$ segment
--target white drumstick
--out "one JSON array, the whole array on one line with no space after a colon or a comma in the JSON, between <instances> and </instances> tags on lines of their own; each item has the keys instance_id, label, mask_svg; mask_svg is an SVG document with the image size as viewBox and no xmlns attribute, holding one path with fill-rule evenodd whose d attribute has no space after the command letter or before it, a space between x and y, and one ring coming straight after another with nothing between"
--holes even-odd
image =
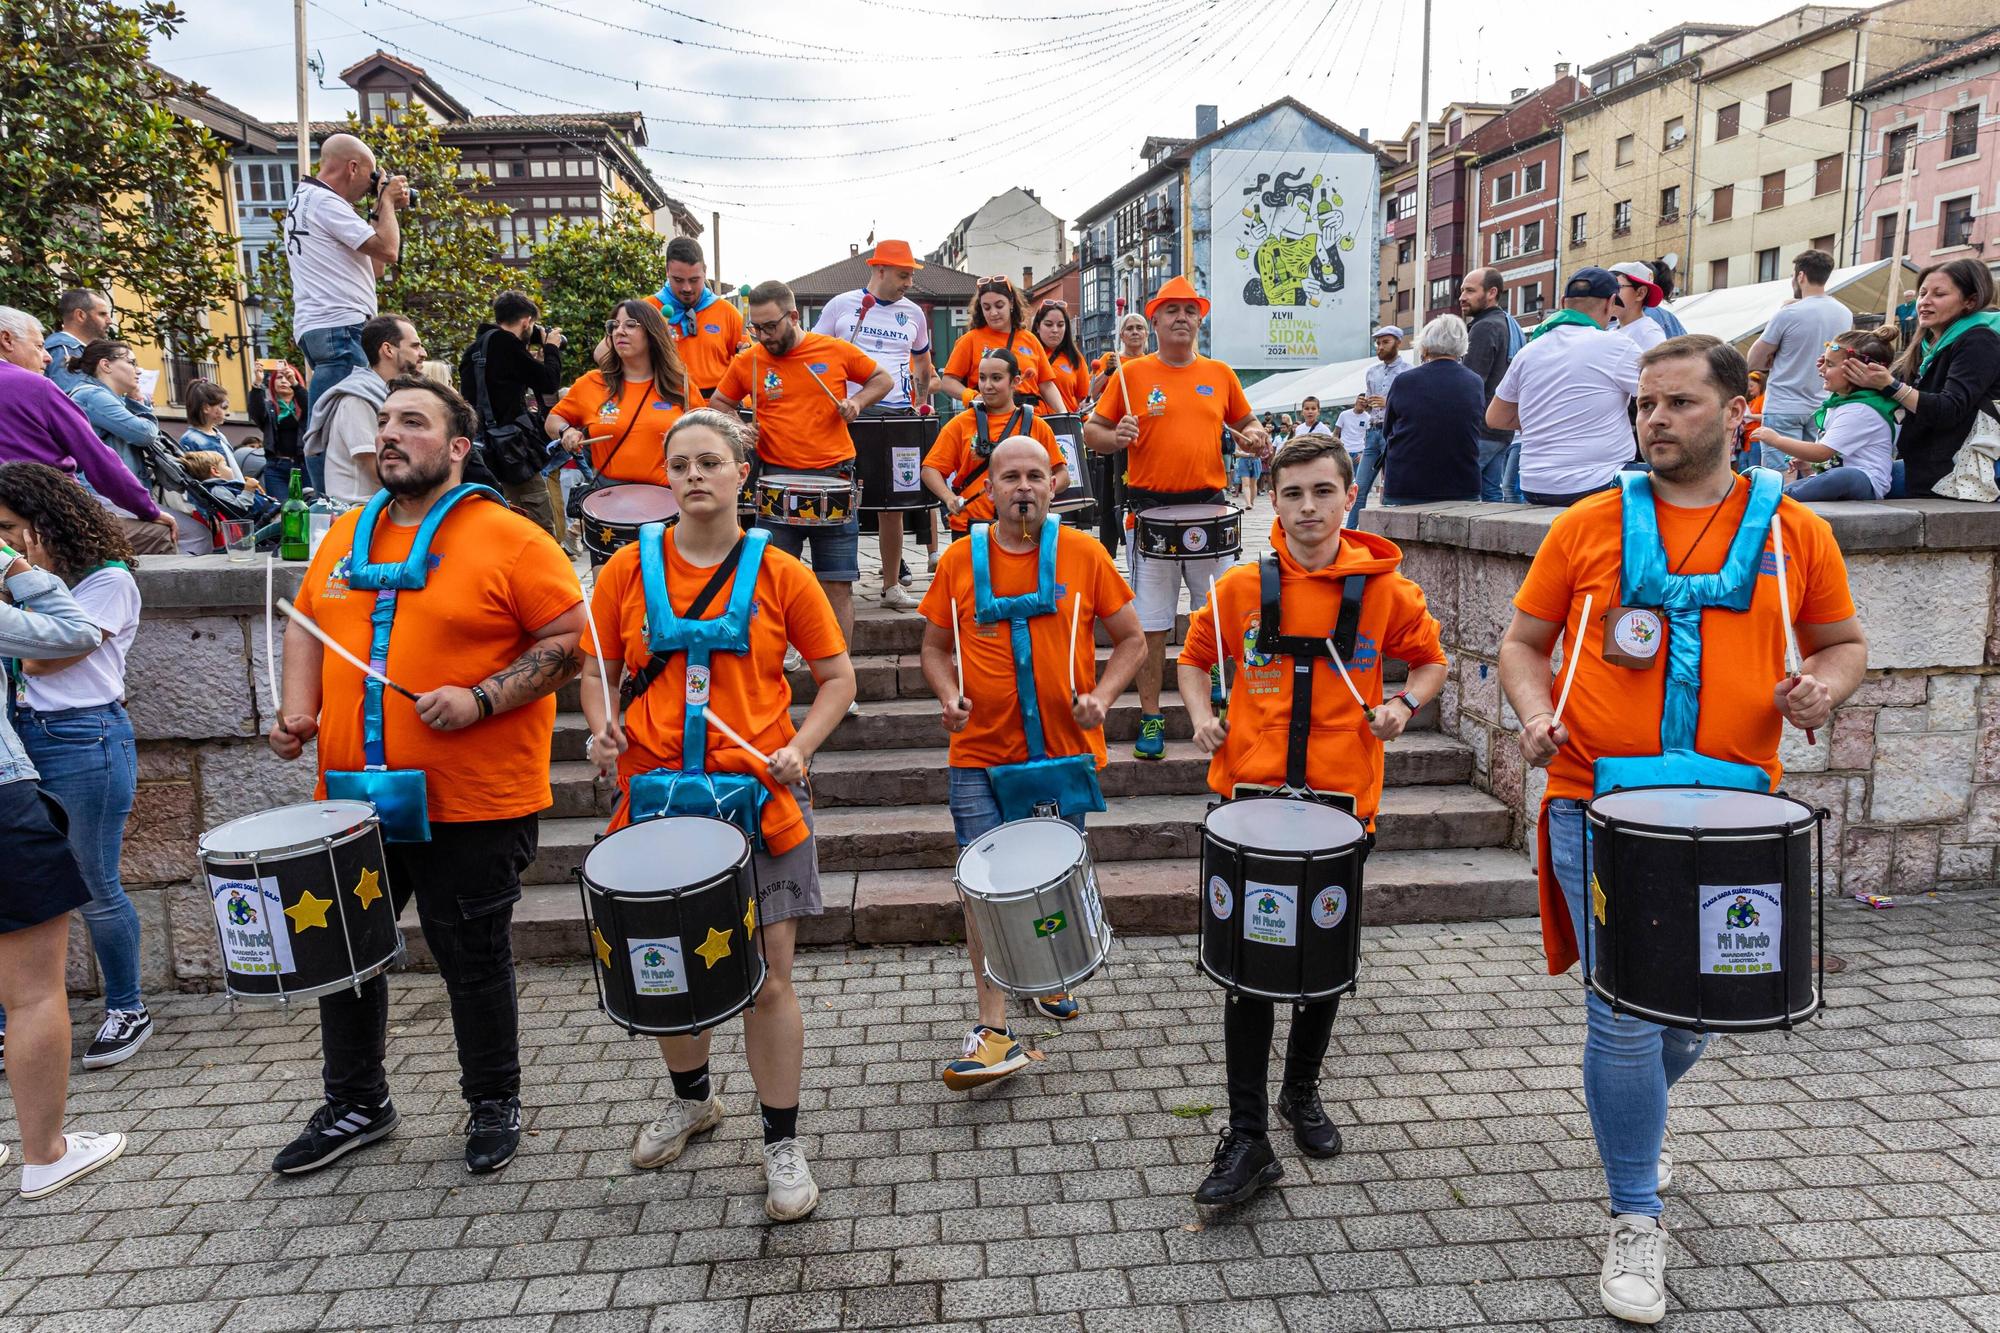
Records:
<instances>
[{"instance_id":1,"label":"white drumstick","mask_svg":"<svg viewBox=\"0 0 2000 1333\"><path fill-rule=\"evenodd\" d=\"M768 769L771 763L770 757L753 746L718 717L711 709L703 708L703 714L707 722L725 738L754 757Z\"/></svg>"},{"instance_id":2,"label":"white drumstick","mask_svg":"<svg viewBox=\"0 0 2000 1333\"><path fill-rule=\"evenodd\" d=\"M1325 640L1334 666L1349 692L1370 722L1375 718L1374 710L1366 704L1348 672L1330 636Z\"/></svg>"},{"instance_id":3,"label":"white drumstick","mask_svg":"<svg viewBox=\"0 0 2000 1333\"><path fill-rule=\"evenodd\" d=\"M1575 631L1565 649L1569 658L1563 687L1551 723L1551 730L1559 726L1583 653L1582 644L1592 604L1592 594L1586 592Z\"/></svg>"},{"instance_id":4,"label":"white drumstick","mask_svg":"<svg viewBox=\"0 0 2000 1333\"><path fill-rule=\"evenodd\" d=\"M282 708L278 685L274 623L274 556L267 553L266 577L265 631L267 654L267 682L270 694L273 720L282 720Z\"/></svg>"},{"instance_id":5,"label":"white drumstick","mask_svg":"<svg viewBox=\"0 0 2000 1333\"><path fill-rule=\"evenodd\" d=\"M1069 679L1070 693L1073 701L1077 698L1075 653L1079 629L1082 600L1080 590L1075 597L1073 608L1071 633L1069 643Z\"/></svg>"},{"instance_id":6,"label":"white drumstick","mask_svg":"<svg viewBox=\"0 0 2000 1333\"><path fill-rule=\"evenodd\" d=\"M285 598L277 598L276 606L332 652L368 677L378 680L386 687L415 702L419 695L395 682L363 661L333 639L308 616L298 610Z\"/></svg>"},{"instance_id":7,"label":"white drumstick","mask_svg":"<svg viewBox=\"0 0 2000 1333\"><path fill-rule=\"evenodd\" d=\"M604 642L594 615L594 578L590 589L584 590L579 580L580 591L584 592L584 604L595 648L604 714L604 722L607 727L619 719L613 707L608 680L608 665L604 656Z\"/></svg>"},{"instance_id":8,"label":"white drumstick","mask_svg":"<svg viewBox=\"0 0 2000 1333\"><path fill-rule=\"evenodd\" d=\"M1785 646L1785 664L1792 683L1796 684L1802 673L1802 658L1799 651L1788 592L1788 579L1783 537L1781 510L1773 512L1772 527L1777 583L1781 607L1781 617ZM1810 728L1806 730L1808 745L1816 745L1816 731Z\"/></svg>"},{"instance_id":9,"label":"white drumstick","mask_svg":"<svg viewBox=\"0 0 2000 1333\"><path fill-rule=\"evenodd\" d=\"M950 599L952 614L952 623L954 646L954 659L957 675L957 686L960 704L965 703L963 662L959 620L955 597Z\"/></svg>"},{"instance_id":10,"label":"white drumstick","mask_svg":"<svg viewBox=\"0 0 2000 1333\"><path fill-rule=\"evenodd\" d=\"M1212 575L1208 592L1208 601L1211 614L1212 629L1216 640L1217 666L1221 686L1222 702L1227 706L1229 689L1226 654L1220 626L1216 586L1216 580Z\"/></svg>"}]
</instances>

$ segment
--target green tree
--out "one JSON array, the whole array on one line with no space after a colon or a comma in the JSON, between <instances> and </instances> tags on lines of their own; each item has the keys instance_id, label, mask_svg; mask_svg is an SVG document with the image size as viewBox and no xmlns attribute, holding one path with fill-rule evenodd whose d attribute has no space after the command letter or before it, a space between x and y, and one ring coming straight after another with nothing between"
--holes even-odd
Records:
<instances>
[{"instance_id":1,"label":"green tree","mask_svg":"<svg viewBox=\"0 0 2000 1333\"><path fill-rule=\"evenodd\" d=\"M171 110L172 99L203 91L180 83L149 63L150 45L180 28L186 15L166 0L124 5L107 0L0 0L0 301L51 319L61 290L75 285L115 291L124 335L159 342L171 336L181 354L203 359L219 341L204 328L204 315L230 297L237 279L230 235L214 226L226 147L213 134Z\"/></svg>"},{"instance_id":2,"label":"green tree","mask_svg":"<svg viewBox=\"0 0 2000 1333\"><path fill-rule=\"evenodd\" d=\"M432 357L454 362L472 341L479 323L490 316L493 296L513 283L513 274L499 259L500 244L492 223L511 212L504 204L480 198L483 177L460 177L460 153L444 142L440 130L420 104L402 109L400 122L377 121L363 124L350 112L345 129L369 144L383 173L406 175L418 197L415 205L399 212L401 252L377 285L378 309L410 318ZM262 297L274 355L294 357L289 267L282 245L267 246L259 266L257 289ZM358 205L364 214L373 207L372 197Z\"/></svg>"},{"instance_id":3,"label":"green tree","mask_svg":"<svg viewBox=\"0 0 2000 1333\"><path fill-rule=\"evenodd\" d=\"M647 226L631 199L619 195L610 221L578 223L563 220L531 253L528 269L541 291L544 322L580 335L577 347L588 347L618 301L656 293L663 279L666 238Z\"/></svg>"}]
</instances>

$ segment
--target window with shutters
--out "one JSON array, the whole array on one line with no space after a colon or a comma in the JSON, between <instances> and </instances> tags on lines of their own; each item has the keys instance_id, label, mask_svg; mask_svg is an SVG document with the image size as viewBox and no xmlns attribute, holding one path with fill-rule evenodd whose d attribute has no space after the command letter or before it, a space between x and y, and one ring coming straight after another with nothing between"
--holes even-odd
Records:
<instances>
[{"instance_id":1,"label":"window with shutters","mask_svg":"<svg viewBox=\"0 0 2000 1333\"><path fill-rule=\"evenodd\" d=\"M1613 236L1621 236L1629 233L1631 226L1631 200L1620 200L1614 206L1613 229Z\"/></svg>"},{"instance_id":2,"label":"window with shutters","mask_svg":"<svg viewBox=\"0 0 2000 1333\"><path fill-rule=\"evenodd\" d=\"M1767 94L1765 122L1766 126L1776 124L1789 118L1791 113L1791 85L1788 83L1771 89Z\"/></svg>"},{"instance_id":3,"label":"window with shutters","mask_svg":"<svg viewBox=\"0 0 2000 1333\"><path fill-rule=\"evenodd\" d=\"M1709 290L1720 290L1726 288L1728 284L1728 277L1729 261L1725 258L1710 261L1709 272Z\"/></svg>"},{"instance_id":4,"label":"window with shutters","mask_svg":"<svg viewBox=\"0 0 2000 1333\"><path fill-rule=\"evenodd\" d=\"M1615 159L1616 165L1622 167L1632 165L1634 158L1634 150L1635 136L1627 135L1619 138L1616 142L1616 154Z\"/></svg>"},{"instance_id":5,"label":"window with shutters","mask_svg":"<svg viewBox=\"0 0 2000 1333\"><path fill-rule=\"evenodd\" d=\"M1714 190L1712 198L1712 221L1718 222L1730 219L1733 215L1734 197L1734 185L1722 185Z\"/></svg>"},{"instance_id":6,"label":"window with shutters","mask_svg":"<svg viewBox=\"0 0 2000 1333\"><path fill-rule=\"evenodd\" d=\"M1971 245L1974 219L1973 196L1943 202L1942 208L1942 221L1940 231L1940 248L1951 248Z\"/></svg>"},{"instance_id":7,"label":"window with shutters","mask_svg":"<svg viewBox=\"0 0 2000 1333\"><path fill-rule=\"evenodd\" d=\"M1813 238L1811 248L1829 254L1834 254L1836 239L1832 234Z\"/></svg>"},{"instance_id":8,"label":"window with shutters","mask_svg":"<svg viewBox=\"0 0 2000 1333\"><path fill-rule=\"evenodd\" d=\"M1767 174L1762 178L1761 189L1760 211L1774 210L1783 207L1785 192L1785 173L1783 170Z\"/></svg>"},{"instance_id":9,"label":"window with shutters","mask_svg":"<svg viewBox=\"0 0 2000 1333\"><path fill-rule=\"evenodd\" d=\"M1842 185L1844 159L1842 155L1836 154L1820 158L1815 162L1814 191L1815 197L1837 192Z\"/></svg>"},{"instance_id":10,"label":"window with shutters","mask_svg":"<svg viewBox=\"0 0 2000 1333\"><path fill-rule=\"evenodd\" d=\"M1889 213L1878 216L1876 224L1877 260L1886 260L1894 258L1897 243L1898 221L1896 213Z\"/></svg>"},{"instance_id":11,"label":"window with shutters","mask_svg":"<svg viewBox=\"0 0 2000 1333\"><path fill-rule=\"evenodd\" d=\"M1911 124L1889 132L1883 138L1883 164L1882 173L1885 178L1901 175L1905 169L1915 142L1916 126Z\"/></svg>"},{"instance_id":12,"label":"window with shutters","mask_svg":"<svg viewBox=\"0 0 2000 1333\"><path fill-rule=\"evenodd\" d=\"M1718 108L1715 137L1717 141L1727 140L1736 137L1740 128L1741 104L1737 103Z\"/></svg>"},{"instance_id":13,"label":"window with shutters","mask_svg":"<svg viewBox=\"0 0 2000 1333\"><path fill-rule=\"evenodd\" d=\"M1660 210L1662 222L1672 222L1678 220L1680 212L1681 188L1678 184L1662 190L1660 196Z\"/></svg>"},{"instance_id":14,"label":"window with shutters","mask_svg":"<svg viewBox=\"0 0 2000 1333\"><path fill-rule=\"evenodd\" d=\"M1976 154L1978 145L1978 131L1981 108L1976 105L1952 111L1948 117L1947 158L1953 160L1970 157Z\"/></svg>"},{"instance_id":15,"label":"window with shutters","mask_svg":"<svg viewBox=\"0 0 2000 1333\"><path fill-rule=\"evenodd\" d=\"M1849 87L1849 66L1845 63L1825 68L1822 72L1820 82L1820 105L1824 106L1844 99L1847 95Z\"/></svg>"},{"instance_id":16,"label":"window with shutters","mask_svg":"<svg viewBox=\"0 0 2000 1333\"><path fill-rule=\"evenodd\" d=\"M1757 281L1762 282L1776 281L1779 276L1779 251L1776 247L1757 252Z\"/></svg>"}]
</instances>

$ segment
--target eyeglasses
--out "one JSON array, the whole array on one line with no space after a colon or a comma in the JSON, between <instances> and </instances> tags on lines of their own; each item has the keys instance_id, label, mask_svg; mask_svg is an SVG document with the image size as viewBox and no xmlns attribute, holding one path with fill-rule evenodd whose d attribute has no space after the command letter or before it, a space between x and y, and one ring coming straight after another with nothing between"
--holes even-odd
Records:
<instances>
[{"instance_id":1,"label":"eyeglasses","mask_svg":"<svg viewBox=\"0 0 2000 1333\"><path fill-rule=\"evenodd\" d=\"M696 456L691 460L682 455L667 459L667 470L670 477L684 478L693 470L708 474L722 473L736 465L733 458L721 455L704 453Z\"/></svg>"},{"instance_id":2,"label":"eyeglasses","mask_svg":"<svg viewBox=\"0 0 2000 1333\"><path fill-rule=\"evenodd\" d=\"M605 329L608 336L624 330L642 331L644 327L639 322L631 320L614 320L606 321Z\"/></svg>"},{"instance_id":3,"label":"eyeglasses","mask_svg":"<svg viewBox=\"0 0 2000 1333\"><path fill-rule=\"evenodd\" d=\"M749 326L755 333L768 335L775 334L785 326L790 319L793 312L789 312L772 321L750 321Z\"/></svg>"}]
</instances>

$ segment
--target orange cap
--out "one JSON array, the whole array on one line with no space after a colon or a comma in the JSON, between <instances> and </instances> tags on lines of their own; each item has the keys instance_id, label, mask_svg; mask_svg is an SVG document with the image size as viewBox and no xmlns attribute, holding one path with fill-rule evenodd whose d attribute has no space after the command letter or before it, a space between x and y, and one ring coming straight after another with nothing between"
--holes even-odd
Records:
<instances>
[{"instance_id":1,"label":"orange cap","mask_svg":"<svg viewBox=\"0 0 2000 1333\"><path fill-rule=\"evenodd\" d=\"M883 240L877 244L873 252L866 262L871 266L894 267L918 270L925 266L915 259L908 242L903 240Z\"/></svg>"},{"instance_id":2,"label":"orange cap","mask_svg":"<svg viewBox=\"0 0 2000 1333\"><path fill-rule=\"evenodd\" d=\"M1146 305L1145 312L1149 322L1153 317L1158 306L1171 301L1193 301L1197 303L1201 317L1205 319L1211 308L1209 300L1201 295L1184 275L1176 275L1167 281Z\"/></svg>"}]
</instances>

